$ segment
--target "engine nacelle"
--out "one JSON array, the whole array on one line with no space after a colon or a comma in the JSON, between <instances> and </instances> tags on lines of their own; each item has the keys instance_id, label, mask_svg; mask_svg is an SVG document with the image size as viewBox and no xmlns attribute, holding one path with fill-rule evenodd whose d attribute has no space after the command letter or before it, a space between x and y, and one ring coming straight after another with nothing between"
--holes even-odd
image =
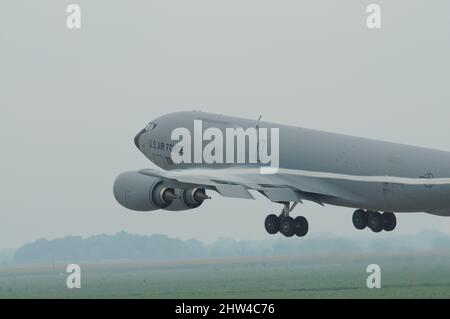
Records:
<instances>
[{"instance_id":1,"label":"engine nacelle","mask_svg":"<svg viewBox=\"0 0 450 319\"><path fill-rule=\"evenodd\" d=\"M137 211L149 211L166 208L178 197L173 189L164 185L161 179L154 177L143 175L134 171L129 171L120 174L115 180L113 188L113 192L116 199L121 205L129 209Z\"/></svg>"},{"instance_id":2,"label":"engine nacelle","mask_svg":"<svg viewBox=\"0 0 450 319\"><path fill-rule=\"evenodd\" d=\"M199 207L205 199L209 199L205 192L205 189L201 188L193 188L191 189L184 190L177 189L176 192L178 198L175 200L168 206L163 209L171 211L178 211L187 210Z\"/></svg>"}]
</instances>

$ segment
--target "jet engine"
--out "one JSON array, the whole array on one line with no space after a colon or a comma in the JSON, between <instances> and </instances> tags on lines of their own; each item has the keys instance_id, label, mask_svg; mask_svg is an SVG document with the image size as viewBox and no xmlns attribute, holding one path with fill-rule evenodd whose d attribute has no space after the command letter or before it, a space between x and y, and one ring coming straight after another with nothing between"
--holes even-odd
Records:
<instances>
[{"instance_id":1,"label":"jet engine","mask_svg":"<svg viewBox=\"0 0 450 319\"><path fill-rule=\"evenodd\" d=\"M113 192L116 199L121 205L129 209L137 211L150 211L158 209L164 209L170 206L174 200L178 197L174 189L165 185L161 179L154 177L143 175L134 171L129 171L120 174L115 180L113 188Z\"/></svg>"},{"instance_id":2,"label":"jet engine","mask_svg":"<svg viewBox=\"0 0 450 319\"><path fill-rule=\"evenodd\" d=\"M190 189L177 189L176 194L178 198L173 201L170 205L164 208L165 210L174 211L178 211L187 210L199 207L205 199L211 198L205 194L205 189L201 188L192 188Z\"/></svg>"}]
</instances>

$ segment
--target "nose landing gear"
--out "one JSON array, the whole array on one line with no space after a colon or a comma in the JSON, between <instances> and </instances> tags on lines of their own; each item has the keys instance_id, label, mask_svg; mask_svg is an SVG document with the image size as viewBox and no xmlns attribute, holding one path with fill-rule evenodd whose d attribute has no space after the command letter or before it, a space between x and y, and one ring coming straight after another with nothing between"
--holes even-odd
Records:
<instances>
[{"instance_id":1,"label":"nose landing gear","mask_svg":"<svg viewBox=\"0 0 450 319\"><path fill-rule=\"evenodd\" d=\"M289 213L297 206L297 201L291 205L288 203L283 203L284 207L280 215L280 216L273 214L268 215L265 220L265 227L266 231L270 234L275 234L279 232L287 237L291 237L294 235L301 237L305 236L307 233L309 228L307 219L305 217L301 216L296 217L295 219L289 216Z\"/></svg>"},{"instance_id":2,"label":"nose landing gear","mask_svg":"<svg viewBox=\"0 0 450 319\"><path fill-rule=\"evenodd\" d=\"M391 212L387 212L381 213L374 211L366 211L361 209L357 209L353 214L352 220L355 228L361 230L367 227L373 231L377 233L383 231L381 230L387 231L391 231L395 229L397 223L395 215Z\"/></svg>"}]
</instances>

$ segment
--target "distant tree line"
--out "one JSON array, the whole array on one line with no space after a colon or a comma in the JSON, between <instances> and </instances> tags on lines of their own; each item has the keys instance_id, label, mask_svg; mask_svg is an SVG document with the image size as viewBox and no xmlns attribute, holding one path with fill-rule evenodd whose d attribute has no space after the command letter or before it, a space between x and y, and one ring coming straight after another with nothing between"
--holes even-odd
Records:
<instances>
[{"instance_id":1,"label":"distant tree line","mask_svg":"<svg viewBox=\"0 0 450 319\"><path fill-rule=\"evenodd\" d=\"M415 236L405 237L388 237L364 241L352 239L317 235L310 238L300 238L296 240L280 238L261 241L239 241L227 238L220 238L212 244L207 245L195 239L183 240L158 234L150 235L138 235L121 232L113 235L102 234L86 238L71 236L52 240L40 239L24 245L15 251L14 258L15 263L44 263L67 262L92 262L128 260L141 261L232 257L249 256L311 255L333 253L355 253L363 251L405 251L417 249L450 249L450 236L432 233L423 233Z\"/></svg>"}]
</instances>

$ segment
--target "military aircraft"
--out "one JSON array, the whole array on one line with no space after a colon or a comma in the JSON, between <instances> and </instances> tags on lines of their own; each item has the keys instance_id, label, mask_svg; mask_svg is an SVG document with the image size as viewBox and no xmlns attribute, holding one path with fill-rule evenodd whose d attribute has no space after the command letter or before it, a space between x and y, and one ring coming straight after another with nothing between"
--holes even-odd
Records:
<instances>
[{"instance_id":1,"label":"military aircraft","mask_svg":"<svg viewBox=\"0 0 450 319\"><path fill-rule=\"evenodd\" d=\"M255 199L250 191L258 192L271 201L282 204L281 213L268 215L265 220L265 229L270 234L280 233L287 237L305 236L308 231L308 221L304 216L290 217L291 213L298 203L304 201L355 208L352 219L354 227L360 230L368 228L374 232L393 231L397 223L395 213L422 212L442 216L450 216L450 153L442 151L285 125L195 111L171 113L160 117L151 122L135 136L134 141L138 149L159 168L123 172L116 178L113 188L114 197L123 206L134 211L152 211L157 209L179 211L197 208L215 192L225 197L249 199ZM244 138L239 141L237 136L229 135L229 130L244 132ZM274 160L274 151L278 151L275 168L266 159ZM278 134L261 134L262 128ZM261 170L265 167L274 168L266 173ZM210 155L210 159L202 158L206 153ZM256 129L256 137L251 128ZM267 157L270 149L272 157Z\"/></svg>"}]
</instances>

